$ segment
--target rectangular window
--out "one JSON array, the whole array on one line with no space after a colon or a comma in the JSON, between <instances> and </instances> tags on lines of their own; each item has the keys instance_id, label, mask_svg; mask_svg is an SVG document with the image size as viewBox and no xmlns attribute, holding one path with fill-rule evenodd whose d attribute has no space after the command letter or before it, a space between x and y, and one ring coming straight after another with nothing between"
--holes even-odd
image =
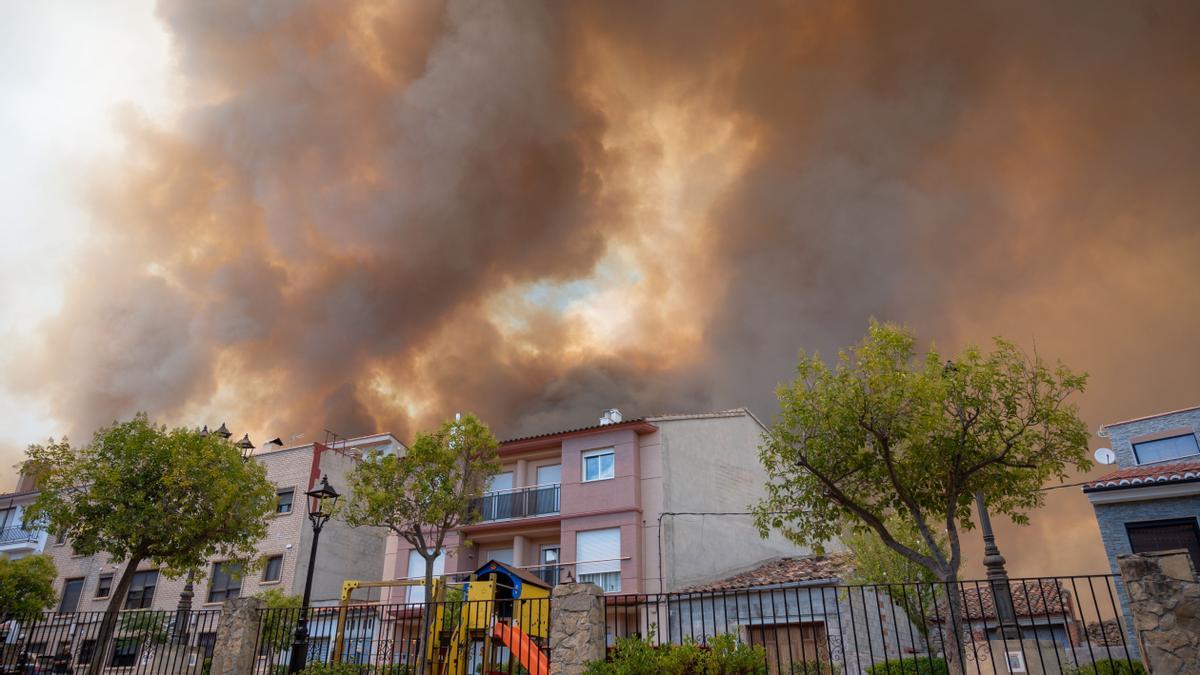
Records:
<instances>
[{"instance_id":1,"label":"rectangular window","mask_svg":"<svg viewBox=\"0 0 1200 675\"><path fill-rule=\"evenodd\" d=\"M158 570L137 571L134 575L124 605L124 609L143 609L151 607L158 577Z\"/></svg>"},{"instance_id":2,"label":"rectangular window","mask_svg":"<svg viewBox=\"0 0 1200 675\"><path fill-rule=\"evenodd\" d=\"M553 465L541 466L537 468L537 484L541 486L557 484L561 482L561 464L555 464Z\"/></svg>"},{"instance_id":3,"label":"rectangular window","mask_svg":"<svg viewBox=\"0 0 1200 675\"><path fill-rule=\"evenodd\" d=\"M241 590L241 565L233 562L214 563L209 587L208 602L223 602L224 600L238 598Z\"/></svg>"},{"instance_id":4,"label":"rectangular window","mask_svg":"<svg viewBox=\"0 0 1200 675\"><path fill-rule=\"evenodd\" d=\"M1133 447L1138 463L1143 464L1166 461L1200 454L1200 449L1195 434L1188 433L1181 435L1138 443L1134 443Z\"/></svg>"},{"instance_id":5,"label":"rectangular window","mask_svg":"<svg viewBox=\"0 0 1200 675\"><path fill-rule=\"evenodd\" d=\"M621 549L620 528L612 528L600 530L576 532L576 576L579 581L594 583L602 588L607 593L615 593L620 591Z\"/></svg>"},{"instance_id":6,"label":"rectangular window","mask_svg":"<svg viewBox=\"0 0 1200 675\"><path fill-rule=\"evenodd\" d=\"M1023 654L1021 651L1009 651L1007 654L1007 658L1008 668L1010 673L1022 673L1026 672L1025 664Z\"/></svg>"},{"instance_id":7,"label":"rectangular window","mask_svg":"<svg viewBox=\"0 0 1200 675\"><path fill-rule=\"evenodd\" d=\"M1128 523L1126 527L1132 551L1136 553L1142 553L1184 549L1188 551L1197 569L1200 569L1200 529L1195 518L1181 519L1140 523Z\"/></svg>"},{"instance_id":8,"label":"rectangular window","mask_svg":"<svg viewBox=\"0 0 1200 675\"><path fill-rule=\"evenodd\" d=\"M77 611L84 584L84 578L65 579L64 586L59 608L58 612L73 612Z\"/></svg>"},{"instance_id":9,"label":"rectangular window","mask_svg":"<svg viewBox=\"0 0 1200 675\"><path fill-rule=\"evenodd\" d=\"M214 653L217 634L214 632L206 632L198 635L197 640L197 646L202 653L204 658L212 658Z\"/></svg>"},{"instance_id":10,"label":"rectangular window","mask_svg":"<svg viewBox=\"0 0 1200 675\"><path fill-rule=\"evenodd\" d=\"M283 555L268 557L264 568L263 579L264 582L273 582L281 580L283 561Z\"/></svg>"},{"instance_id":11,"label":"rectangular window","mask_svg":"<svg viewBox=\"0 0 1200 675\"><path fill-rule=\"evenodd\" d=\"M424 580L426 561L417 550L413 549L410 553L407 574L407 578L415 580ZM407 603L423 603L425 599L425 590L421 585L408 588ZM433 567L433 576L440 576L444 574L445 562L445 554L444 552L435 559Z\"/></svg>"},{"instance_id":12,"label":"rectangular window","mask_svg":"<svg viewBox=\"0 0 1200 675\"><path fill-rule=\"evenodd\" d=\"M139 648L139 644L138 640L131 638L116 638L110 667L131 667L136 665Z\"/></svg>"},{"instance_id":13,"label":"rectangular window","mask_svg":"<svg viewBox=\"0 0 1200 675\"><path fill-rule=\"evenodd\" d=\"M583 481L587 482L614 478L614 449L609 449L590 451L583 454Z\"/></svg>"},{"instance_id":14,"label":"rectangular window","mask_svg":"<svg viewBox=\"0 0 1200 675\"><path fill-rule=\"evenodd\" d=\"M106 598L110 596L112 587L113 575L111 574L103 574L99 576L95 598Z\"/></svg>"},{"instance_id":15,"label":"rectangular window","mask_svg":"<svg viewBox=\"0 0 1200 675\"><path fill-rule=\"evenodd\" d=\"M277 492L277 497L276 514L286 514L291 512L293 508L294 494L294 489L288 489L286 490L281 490Z\"/></svg>"},{"instance_id":16,"label":"rectangular window","mask_svg":"<svg viewBox=\"0 0 1200 675\"><path fill-rule=\"evenodd\" d=\"M77 654L77 662L81 664L89 664L94 654L96 643L96 639L86 639L81 642Z\"/></svg>"}]
</instances>

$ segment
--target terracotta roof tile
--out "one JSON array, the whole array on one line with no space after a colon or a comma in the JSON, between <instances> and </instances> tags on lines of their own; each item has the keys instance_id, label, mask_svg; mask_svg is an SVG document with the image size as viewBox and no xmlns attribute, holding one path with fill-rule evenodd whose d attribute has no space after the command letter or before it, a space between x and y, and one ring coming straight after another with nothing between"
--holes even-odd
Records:
<instances>
[{"instance_id":1,"label":"terracotta roof tile","mask_svg":"<svg viewBox=\"0 0 1200 675\"><path fill-rule=\"evenodd\" d=\"M509 439L500 441L500 445L505 445L542 438L572 434L587 431L591 431L601 429L617 429L646 422L646 418L635 418L616 423L612 423L604 425L599 424L571 429L537 434Z\"/></svg>"},{"instance_id":2,"label":"terracotta roof tile","mask_svg":"<svg viewBox=\"0 0 1200 675\"><path fill-rule=\"evenodd\" d=\"M1193 461L1147 465L1122 469L1090 481L1083 488L1083 492L1145 485L1200 480L1200 460Z\"/></svg>"},{"instance_id":3,"label":"terracotta roof tile","mask_svg":"<svg viewBox=\"0 0 1200 675\"><path fill-rule=\"evenodd\" d=\"M1065 613L1068 618L1073 616L1070 590L1057 580L1049 579L1023 581L1010 581L1010 587L1016 617L1039 617L1046 616L1062 618ZM963 602L967 620L996 620L994 597L987 582L963 582ZM945 615L944 603L939 603L943 607L941 616Z\"/></svg>"},{"instance_id":4,"label":"terracotta roof tile","mask_svg":"<svg viewBox=\"0 0 1200 675\"><path fill-rule=\"evenodd\" d=\"M684 589L679 592L705 592L744 589L826 579L839 579L853 567L853 555L848 552L838 552L823 556L788 557L772 561L747 571L713 582Z\"/></svg>"}]
</instances>

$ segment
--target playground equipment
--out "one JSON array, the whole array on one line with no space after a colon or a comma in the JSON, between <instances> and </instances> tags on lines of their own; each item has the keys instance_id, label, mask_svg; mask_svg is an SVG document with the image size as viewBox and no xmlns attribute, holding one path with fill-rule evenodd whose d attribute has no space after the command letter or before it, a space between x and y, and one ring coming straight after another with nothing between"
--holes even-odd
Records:
<instances>
[{"instance_id":1,"label":"playground equipment","mask_svg":"<svg viewBox=\"0 0 1200 675\"><path fill-rule=\"evenodd\" d=\"M484 673L491 672L510 658L521 664L530 675L549 675L549 660L539 644L548 638L550 586L539 578L521 569L493 560L480 567L464 582L447 582L435 577L431 603L424 604L424 611L429 612L425 645L426 672L444 675L467 675L472 664ZM333 661L340 662L343 656L346 618L354 589L422 586L424 582L413 580L373 582L350 580L343 583ZM462 586L457 598L448 598L447 588Z\"/></svg>"}]
</instances>

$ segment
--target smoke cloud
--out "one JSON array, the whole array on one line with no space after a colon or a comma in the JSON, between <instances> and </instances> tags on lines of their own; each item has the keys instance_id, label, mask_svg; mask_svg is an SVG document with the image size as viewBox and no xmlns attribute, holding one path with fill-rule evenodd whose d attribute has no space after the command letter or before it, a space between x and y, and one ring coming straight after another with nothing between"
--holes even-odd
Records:
<instances>
[{"instance_id":1,"label":"smoke cloud","mask_svg":"<svg viewBox=\"0 0 1200 675\"><path fill-rule=\"evenodd\" d=\"M612 405L631 415L747 406L770 418L775 384L789 378L799 348L829 353L863 335L869 317L904 322L948 351L1000 334L1092 374L1090 391L1078 401L1091 425L1199 403L1200 191L1200 6L1186 2L937 3L841 2L272 2L163 0L158 10L188 84L186 113L175 128L158 128L130 113L122 121L129 146L121 161L95 177L90 197L97 232L69 285L62 312L9 368L8 385L45 400L75 438L140 409L177 423L221 422L268 437L331 429L348 436L388 429L405 438L457 410L475 410L504 437L583 425ZM1076 491L1061 491L1031 538L1095 548L1090 510ZM1103 560L1055 559L1071 572L1103 570Z\"/></svg>"}]
</instances>

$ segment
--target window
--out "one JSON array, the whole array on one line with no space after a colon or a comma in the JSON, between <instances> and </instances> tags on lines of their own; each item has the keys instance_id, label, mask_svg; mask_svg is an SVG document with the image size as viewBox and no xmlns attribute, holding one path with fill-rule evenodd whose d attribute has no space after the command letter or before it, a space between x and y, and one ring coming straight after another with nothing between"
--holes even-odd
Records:
<instances>
[{"instance_id":1,"label":"window","mask_svg":"<svg viewBox=\"0 0 1200 675\"><path fill-rule=\"evenodd\" d=\"M209 587L208 602L218 602L239 597L241 588L241 567L238 563L226 562L214 563Z\"/></svg>"},{"instance_id":2,"label":"window","mask_svg":"<svg viewBox=\"0 0 1200 675\"><path fill-rule=\"evenodd\" d=\"M1134 443L1133 447L1138 463L1143 464L1165 461L1200 454L1200 446L1195 435L1191 433L1176 436L1142 442Z\"/></svg>"},{"instance_id":3,"label":"window","mask_svg":"<svg viewBox=\"0 0 1200 675\"><path fill-rule=\"evenodd\" d=\"M504 472L496 475L490 481L488 492L495 492L512 490L513 486L513 472Z\"/></svg>"},{"instance_id":4,"label":"window","mask_svg":"<svg viewBox=\"0 0 1200 675\"><path fill-rule=\"evenodd\" d=\"M1128 523L1126 527L1132 551L1138 553L1185 549L1189 552L1197 569L1200 569L1200 531L1195 518L1181 519L1140 523Z\"/></svg>"},{"instance_id":5,"label":"window","mask_svg":"<svg viewBox=\"0 0 1200 675\"><path fill-rule=\"evenodd\" d=\"M263 577L263 582L275 582L280 580L282 571L283 559L282 555L268 557L266 563L264 570Z\"/></svg>"},{"instance_id":6,"label":"window","mask_svg":"<svg viewBox=\"0 0 1200 675\"><path fill-rule=\"evenodd\" d=\"M293 508L294 494L294 489L288 489L286 490L281 490L277 492L277 497L276 514L286 514L291 512Z\"/></svg>"},{"instance_id":7,"label":"window","mask_svg":"<svg viewBox=\"0 0 1200 675\"><path fill-rule=\"evenodd\" d=\"M96 639L86 639L81 641L77 655L77 662L83 664L89 664L93 656L96 645Z\"/></svg>"},{"instance_id":8,"label":"window","mask_svg":"<svg viewBox=\"0 0 1200 675\"><path fill-rule=\"evenodd\" d=\"M1022 651L1009 651L1007 654L1008 669L1010 673L1021 673L1026 672L1026 670Z\"/></svg>"},{"instance_id":9,"label":"window","mask_svg":"<svg viewBox=\"0 0 1200 675\"><path fill-rule=\"evenodd\" d=\"M306 662L311 663L323 663L328 661L331 639L327 637L310 637L308 641Z\"/></svg>"},{"instance_id":10,"label":"window","mask_svg":"<svg viewBox=\"0 0 1200 675\"><path fill-rule=\"evenodd\" d=\"M553 465L541 466L537 468L537 484L541 486L557 484L561 482L561 464L555 464Z\"/></svg>"},{"instance_id":11,"label":"window","mask_svg":"<svg viewBox=\"0 0 1200 675\"><path fill-rule=\"evenodd\" d=\"M619 528L576 532L576 554L577 564L576 576L580 582L589 582L598 585L605 593L615 593L620 591L621 548Z\"/></svg>"},{"instance_id":12,"label":"window","mask_svg":"<svg viewBox=\"0 0 1200 675\"><path fill-rule=\"evenodd\" d=\"M77 611L84 584L84 578L65 579L63 591L58 612L73 612Z\"/></svg>"},{"instance_id":13,"label":"window","mask_svg":"<svg viewBox=\"0 0 1200 675\"><path fill-rule=\"evenodd\" d=\"M407 572L408 579L424 580L425 572L425 560L416 549L410 550ZM407 603L425 603L425 589L419 586L408 588ZM445 562L445 554L444 552L435 559L433 567L433 576L440 576L444 574Z\"/></svg>"},{"instance_id":14,"label":"window","mask_svg":"<svg viewBox=\"0 0 1200 675\"><path fill-rule=\"evenodd\" d=\"M158 576L157 570L135 572L124 605L124 609L142 609L151 607Z\"/></svg>"},{"instance_id":15,"label":"window","mask_svg":"<svg viewBox=\"0 0 1200 675\"><path fill-rule=\"evenodd\" d=\"M111 574L101 574L98 580L95 598L106 598L110 596L112 587L113 575Z\"/></svg>"},{"instance_id":16,"label":"window","mask_svg":"<svg viewBox=\"0 0 1200 675\"><path fill-rule=\"evenodd\" d=\"M610 479L614 478L614 452L611 448L583 453L583 482Z\"/></svg>"},{"instance_id":17,"label":"window","mask_svg":"<svg viewBox=\"0 0 1200 675\"><path fill-rule=\"evenodd\" d=\"M202 653L204 658L212 658L215 650L215 645L217 636L216 632L207 632L198 634L197 641L197 646Z\"/></svg>"},{"instance_id":18,"label":"window","mask_svg":"<svg viewBox=\"0 0 1200 675\"><path fill-rule=\"evenodd\" d=\"M130 638L116 638L110 667L131 667L136 665L139 648L139 643L136 639Z\"/></svg>"}]
</instances>

